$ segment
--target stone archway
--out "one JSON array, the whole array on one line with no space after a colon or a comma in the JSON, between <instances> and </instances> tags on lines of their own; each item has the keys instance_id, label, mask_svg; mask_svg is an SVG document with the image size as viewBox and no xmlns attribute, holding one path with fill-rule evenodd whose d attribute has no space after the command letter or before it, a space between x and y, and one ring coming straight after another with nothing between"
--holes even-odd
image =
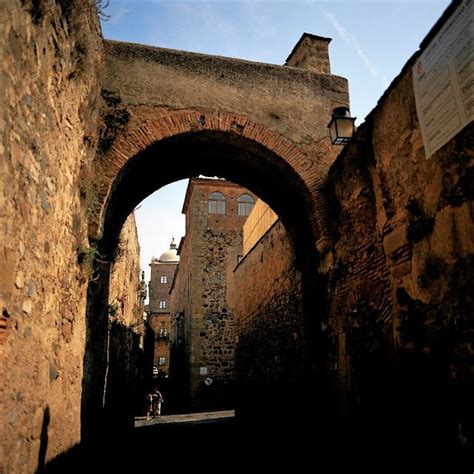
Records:
<instances>
[{"instance_id":1,"label":"stone archway","mask_svg":"<svg viewBox=\"0 0 474 474\"><path fill-rule=\"evenodd\" d=\"M156 118L150 110L132 109L130 121L124 131L118 134L110 148L98 160L95 175L98 179L96 186L97 213L92 218L90 224L90 234L92 238L100 238L100 231L105 215L106 202L121 171L131 158L156 143L183 135L211 133L219 132L235 139L243 139L261 146L273 153L292 169L307 189L308 197L312 207L310 214L316 240L323 241L327 234L324 208L321 204L322 197L321 188L323 176L316 160L281 134L263 125L254 122L244 116L214 111L180 111ZM328 144L323 144L323 148L330 157L332 152Z\"/></svg>"},{"instance_id":2,"label":"stone archway","mask_svg":"<svg viewBox=\"0 0 474 474\"><path fill-rule=\"evenodd\" d=\"M278 214L289 235L295 250L296 267L302 272L305 320L305 357L308 375L315 370L315 347L323 351L315 314L327 305L322 292L323 284L316 273L318 250L324 252L328 240L321 188L326 173L337 154L328 137L327 124L335 107L348 106L347 80L329 73L329 67L304 69L278 66L110 41L105 41L106 60L102 96L106 104L103 116L104 128L90 183L93 204L89 225L89 235L107 262L115 247L122 224L136 205L157 189L176 180L201 174L221 176L244 186L268 203ZM83 419L97 420L93 408L99 406L97 390L103 369L103 349L101 339L106 318L103 309L108 290L109 265L97 265L100 284L88 286L88 332L85 371L84 407L92 407L91 415L84 412ZM327 59L327 38L311 37L320 47L313 51Z\"/></svg>"},{"instance_id":3,"label":"stone archway","mask_svg":"<svg viewBox=\"0 0 474 474\"><path fill-rule=\"evenodd\" d=\"M182 113L173 118L167 117L152 126L146 123L132 133L121 136L102 159L99 188L102 211L101 233L97 237L98 252L105 259L96 265L97 281L89 284L87 349L88 357L85 368L89 376L88 387L84 387L84 429L88 430L86 421L98 419L99 404L104 368L104 334L107 317L106 311L110 265L106 263L113 254L122 225L129 214L143 199L161 187L176 180L201 174L222 177L246 187L271 205L279 216L288 233L294 249L296 266L302 275L305 329L304 356L308 381L314 375L315 361L314 349L317 345L318 333L318 311L324 312L325 302L318 279L316 242L318 233L314 204L317 194L307 186L315 174L307 173L308 158L281 135L232 115Z\"/></svg>"}]
</instances>

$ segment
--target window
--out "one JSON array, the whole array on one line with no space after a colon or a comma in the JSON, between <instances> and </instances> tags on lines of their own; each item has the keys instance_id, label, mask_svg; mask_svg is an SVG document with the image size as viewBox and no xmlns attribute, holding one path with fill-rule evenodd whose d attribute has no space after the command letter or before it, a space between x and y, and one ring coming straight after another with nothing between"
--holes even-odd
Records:
<instances>
[{"instance_id":1,"label":"window","mask_svg":"<svg viewBox=\"0 0 474 474\"><path fill-rule=\"evenodd\" d=\"M164 300L160 300L159 303L159 308L162 309L166 308L166 301Z\"/></svg>"},{"instance_id":2,"label":"window","mask_svg":"<svg viewBox=\"0 0 474 474\"><path fill-rule=\"evenodd\" d=\"M209 195L208 202L208 210L209 214L225 214L226 210L226 199L223 193L218 192L214 192Z\"/></svg>"},{"instance_id":3,"label":"window","mask_svg":"<svg viewBox=\"0 0 474 474\"><path fill-rule=\"evenodd\" d=\"M242 194L238 199L238 215L241 216L248 216L253 208L255 202L253 198L253 197L248 194Z\"/></svg>"},{"instance_id":4,"label":"window","mask_svg":"<svg viewBox=\"0 0 474 474\"><path fill-rule=\"evenodd\" d=\"M160 282L161 284L165 284L169 282L168 281L167 276L161 276L160 278Z\"/></svg>"},{"instance_id":5,"label":"window","mask_svg":"<svg viewBox=\"0 0 474 474\"><path fill-rule=\"evenodd\" d=\"M159 359L159 365L161 366L166 364L166 357L164 356L160 356Z\"/></svg>"}]
</instances>

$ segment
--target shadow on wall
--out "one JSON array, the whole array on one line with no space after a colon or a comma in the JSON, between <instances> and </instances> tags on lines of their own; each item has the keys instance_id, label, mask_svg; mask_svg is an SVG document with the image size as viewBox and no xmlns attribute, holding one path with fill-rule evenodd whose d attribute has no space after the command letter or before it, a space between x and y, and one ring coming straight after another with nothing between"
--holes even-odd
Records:
<instances>
[{"instance_id":1,"label":"shadow on wall","mask_svg":"<svg viewBox=\"0 0 474 474\"><path fill-rule=\"evenodd\" d=\"M39 466L36 472L38 474L59 474L80 472L84 472L82 468L83 464L82 461L82 451L79 445L75 445L67 451L61 454L41 467Z\"/></svg>"},{"instance_id":2,"label":"shadow on wall","mask_svg":"<svg viewBox=\"0 0 474 474\"><path fill-rule=\"evenodd\" d=\"M40 446L38 454L38 466L35 474L61 474L66 473L83 472L83 460L81 445L76 445L65 452L56 457L52 460L46 463L47 452L49 439L49 435L48 433L51 420L50 410L49 406L46 406L43 413L43 419L40 437Z\"/></svg>"},{"instance_id":3,"label":"shadow on wall","mask_svg":"<svg viewBox=\"0 0 474 474\"><path fill-rule=\"evenodd\" d=\"M146 354L140 343L140 335L128 327L116 321L111 324L110 335L110 344L108 360L108 373L105 390L104 409L108 427L113 426L118 418L129 420L129 429L133 428L133 417L141 413L145 390L145 369L151 362L146 360Z\"/></svg>"},{"instance_id":4,"label":"shadow on wall","mask_svg":"<svg viewBox=\"0 0 474 474\"><path fill-rule=\"evenodd\" d=\"M38 464L37 473L41 473L45 472L45 466L46 456L48 445L48 429L50 422L50 413L49 406L46 406L45 410L44 408L42 427L40 437L40 447L38 455Z\"/></svg>"}]
</instances>

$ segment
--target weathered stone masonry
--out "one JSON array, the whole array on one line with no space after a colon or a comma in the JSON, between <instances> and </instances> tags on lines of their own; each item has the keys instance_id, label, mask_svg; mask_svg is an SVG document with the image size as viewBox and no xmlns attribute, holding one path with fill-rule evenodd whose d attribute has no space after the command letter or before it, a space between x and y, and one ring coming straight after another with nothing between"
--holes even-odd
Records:
<instances>
[{"instance_id":1,"label":"weathered stone masonry","mask_svg":"<svg viewBox=\"0 0 474 474\"><path fill-rule=\"evenodd\" d=\"M229 304L236 316L238 341L236 349L236 376L238 387L237 409L239 414L247 415L253 408L255 416L260 417L266 412L275 413L295 413L302 400L292 398L301 386L304 371L303 348L304 319L303 315L301 274L295 269L294 254L288 235L278 219L261 237L235 269L232 278L229 282Z\"/></svg>"},{"instance_id":2,"label":"weathered stone masonry","mask_svg":"<svg viewBox=\"0 0 474 474\"><path fill-rule=\"evenodd\" d=\"M337 342L332 367L337 364L339 384L346 410L353 404L366 415L371 414L381 423L409 423L415 420L418 426L410 431L414 443L417 436L445 445L472 443L472 413L464 399L472 395L472 348L469 342L472 323L473 305L468 287L471 280L473 244L471 175L473 156L472 123L427 161L425 157L415 110L411 72L412 59L381 100L358 133L356 142L341 155L331 170L328 181L328 208L334 220L333 251L328 254L325 263L329 269L329 299L331 303L328 328ZM380 418L381 403L392 402L393 411ZM389 121L395 126L388 135L384 126ZM452 405L454 393L463 395Z\"/></svg>"},{"instance_id":3,"label":"weathered stone masonry","mask_svg":"<svg viewBox=\"0 0 474 474\"><path fill-rule=\"evenodd\" d=\"M238 215L238 198L243 194L250 194L248 190L230 182L210 179L191 179L183 208L186 215L186 235L179 251L183 264L177 272L171 293L172 312L174 329L172 339L173 349L172 358L181 358L182 364L181 368L173 361L173 369L170 375L177 391L187 389L192 405L196 408L210 408L227 405L232 406L232 391L234 380L235 334L235 322L234 315L227 301L229 279L237 262L237 256L242 254L242 227L246 219L245 215ZM209 214L208 197L215 191L222 193L226 200L225 214ZM184 373L187 380L184 387L180 387L176 380ZM209 376L213 381L211 386L206 386L203 380Z\"/></svg>"},{"instance_id":4,"label":"weathered stone masonry","mask_svg":"<svg viewBox=\"0 0 474 474\"><path fill-rule=\"evenodd\" d=\"M335 157L335 150L329 144L326 125L334 108L348 105L347 84L345 79L329 74L326 68L311 71L238 60L109 41L106 43L107 57L107 73L103 87L121 99L121 104L130 115L123 132L119 133L108 151L99 159L100 173L99 194L101 204L109 197L109 206L113 204L114 179L118 185L121 180L120 170L138 154L156 143L165 142L167 138L191 135L199 136L214 135L226 141L241 137L272 151L298 175L308 188L312 205L317 212L313 217L313 225L317 233L324 235L323 216L318 210L321 177ZM142 182L142 193L144 197L161 185L167 174L177 174L172 180L201 174L197 168L179 177L176 168L168 172L163 159L160 175L151 183ZM197 165L189 162L191 155L181 154L185 170ZM267 100L268 91L272 91L271 100ZM324 42L327 57L327 38ZM218 165L224 167L226 159Z\"/></svg>"},{"instance_id":5,"label":"weathered stone masonry","mask_svg":"<svg viewBox=\"0 0 474 474\"><path fill-rule=\"evenodd\" d=\"M124 222L135 206L159 187L181 178L211 171L246 186L272 205L287 229L305 290L312 287L319 303L306 311L303 338L317 334L319 343L304 346L314 350L320 392L328 391L327 403L312 403L324 416L342 412L362 421L372 438L374 449L424 445L437 453L450 446L472 452L473 439L472 298L472 196L473 123L426 161L416 116L409 63L327 175L337 151L329 143L326 126L333 108L348 105L346 80L329 74L322 38L304 38L300 45L321 55L316 62L300 49L287 68L107 41L104 55L94 2L36 1L3 1L0 20L0 84L3 95L0 116L0 218L0 345L2 368L0 461L4 472L34 472L81 442L81 414L90 431L100 432L104 385L107 378L107 341L110 297L109 290L110 262ZM315 241L321 254L318 277L313 251ZM280 293L299 293L287 280ZM225 160L215 158L216 147L225 151ZM312 377L312 366L305 365L305 376ZM182 156L179 168L169 157ZM284 348L289 333L283 332L280 339ZM284 305L274 305L270 311L280 313ZM263 359L272 367L267 353Z\"/></svg>"},{"instance_id":6,"label":"weathered stone masonry","mask_svg":"<svg viewBox=\"0 0 474 474\"><path fill-rule=\"evenodd\" d=\"M82 2L72 10L62 8L59 1L40 2L3 1L0 10L0 89L3 93L0 108L0 218L0 308L2 315L0 351L2 371L0 417L1 421L0 470L7 472L34 472L40 464L73 446L80 441L80 415L85 337L84 324L88 270L78 263L80 248L88 248L87 223L88 204L85 198L88 183L83 178L94 157L97 140L99 101L99 79L103 58L103 46L94 2Z\"/></svg>"},{"instance_id":7,"label":"weathered stone masonry","mask_svg":"<svg viewBox=\"0 0 474 474\"><path fill-rule=\"evenodd\" d=\"M158 188L178 179L201 174L222 176L255 192L276 210L295 241L297 258L308 274L315 266L314 235L324 244L327 240L324 216L324 206L320 194L322 178L335 156L335 150L329 143L326 126L334 107L348 106L347 85L345 79L328 74L328 65L311 71L290 67L284 67L107 41L107 75L103 88L120 101L120 105L128 114L128 120L109 148L97 161L99 172L98 193L102 211L91 230L93 236L97 236L98 223L102 221L104 230L101 241L110 253L124 217L142 200ZM318 39L322 65L327 59L327 39ZM189 341L181 322L176 332ZM312 285L306 278L307 295L312 293ZM190 347L179 349L179 354L189 353ZM175 166L175 159L180 156L180 166ZM182 261L181 269L190 262ZM180 312L177 321L184 321Z\"/></svg>"},{"instance_id":8,"label":"weathered stone masonry","mask_svg":"<svg viewBox=\"0 0 474 474\"><path fill-rule=\"evenodd\" d=\"M107 354L107 370L104 382L104 397L103 402L107 410L114 414L113 418L126 419L131 420L134 415L141 414L145 381L144 369L146 365L144 350L145 329L143 319L143 305L144 297L142 285L140 278L140 250L134 214L131 214L125 223L120 235L119 245L111 271L108 311Z\"/></svg>"},{"instance_id":9,"label":"weathered stone masonry","mask_svg":"<svg viewBox=\"0 0 474 474\"><path fill-rule=\"evenodd\" d=\"M328 314L320 313L318 324L322 335L320 348L316 347L318 361L324 368L329 394L324 411L338 416L350 420L357 433L349 443L368 443L380 450L409 449L418 457L428 453L442 456L454 449L467 454L473 445L473 413L470 401L473 396L472 356L473 304L472 296L473 240L472 208L473 124L469 125L428 160L425 156L415 108L411 71L417 53L407 64L361 127L351 145L345 148L331 168L326 180L324 205L330 242L318 265L327 282ZM298 303L300 291L289 283L282 286L276 270L274 282L267 269L289 259L289 269L282 273L292 275L291 247L275 244L279 232L276 226L258 242L235 271L238 281L251 273L259 288L274 284L265 291L253 291L254 285L235 286L234 309L240 322L237 367L242 366L241 380L269 380L280 370L279 383L287 386L295 370L293 363L297 356L279 365L268 346L293 347L298 353L298 343L292 346L287 333L277 330L284 312L277 302L295 299ZM285 324L293 324L297 334L303 326L294 315L284 318ZM250 407L254 389L245 401ZM436 30L420 46L425 47ZM462 462L462 454L455 461Z\"/></svg>"},{"instance_id":10,"label":"weathered stone masonry","mask_svg":"<svg viewBox=\"0 0 474 474\"><path fill-rule=\"evenodd\" d=\"M75 449L81 441L81 413L89 386L89 374L84 371L86 339L86 289L94 279L94 260L99 257L96 248L89 243L87 221L96 211L98 202L93 190L93 162L102 126L99 114L103 105L99 93L103 59L103 44L94 1L64 2L45 0L40 2L20 1L2 2L0 9L0 87L3 99L0 108L0 215L2 222L0 229L0 353L2 369L0 416L1 420L0 471L7 473L34 472L43 468L48 461ZM122 235L126 240L122 255L113 268L110 307L118 309L111 330L108 379L97 390L124 395L133 407L133 394L138 382L136 351L117 351L118 346L137 349L139 336L130 329L136 315L138 274L136 270L138 251L134 223L127 224ZM107 395L106 404L114 400ZM117 378L119 366L122 379Z\"/></svg>"},{"instance_id":11,"label":"weathered stone masonry","mask_svg":"<svg viewBox=\"0 0 474 474\"><path fill-rule=\"evenodd\" d=\"M173 283L174 277L179 261L177 254L177 247L173 238L169 250L165 251L159 258L153 258L150 264L151 270L149 289L149 304L147 310L147 319L154 334L154 358L153 365L157 367L161 376L168 375L169 371L170 349L171 313L171 304L170 291ZM160 387L162 391L164 387Z\"/></svg>"},{"instance_id":12,"label":"weathered stone masonry","mask_svg":"<svg viewBox=\"0 0 474 474\"><path fill-rule=\"evenodd\" d=\"M416 444L419 437L430 448L473 447L472 410L467 402L473 395L472 358L472 316L474 312L471 287L474 243L472 218L473 124L469 125L430 158L426 159L416 113L411 69L418 55L414 55L358 131L355 142L339 156L328 176L328 210L334 222L332 235L333 247L323 263L328 268L330 309L328 330L336 342L333 367L337 365L339 384L345 408L354 407L377 424L388 424L395 428L412 423L412 428L403 442ZM382 409L388 401L393 410L381 417ZM422 50L437 30L433 30L421 45Z\"/></svg>"}]
</instances>

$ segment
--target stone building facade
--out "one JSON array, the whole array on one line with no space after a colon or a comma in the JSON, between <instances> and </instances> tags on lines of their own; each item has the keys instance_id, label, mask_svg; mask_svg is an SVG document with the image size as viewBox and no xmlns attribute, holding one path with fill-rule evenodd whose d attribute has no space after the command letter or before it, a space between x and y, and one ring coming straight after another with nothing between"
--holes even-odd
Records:
<instances>
[{"instance_id":1,"label":"stone building facade","mask_svg":"<svg viewBox=\"0 0 474 474\"><path fill-rule=\"evenodd\" d=\"M181 260L171 290L172 330L172 354L171 383L175 386L184 385L186 389L184 404L189 403L196 408L209 408L231 404L234 377L235 335L235 318L227 302L228 280L242 253L242 227L255 201L254 195L239 185L224 180L195 178L190 180L182 212L186 215L186 235L181 241L179 249Z\"/></svg>"},{"instance_id":2,"label":"stone building facade","mask_svg":"<svg viewBox=\"0 0 474 474\"><path fill-rule=\"evenodd\" d=\"M179 260L177 253L177 247L173 238L169 250L165 251L159 258L153 258L150 264L151 272L149 286L149 302L147 310L147 320L154 333L154 364L161 376L167 376L169 372L170 348L170 319L171 315L170 302L170 291Z\"/></svg>"}]
</instances>

